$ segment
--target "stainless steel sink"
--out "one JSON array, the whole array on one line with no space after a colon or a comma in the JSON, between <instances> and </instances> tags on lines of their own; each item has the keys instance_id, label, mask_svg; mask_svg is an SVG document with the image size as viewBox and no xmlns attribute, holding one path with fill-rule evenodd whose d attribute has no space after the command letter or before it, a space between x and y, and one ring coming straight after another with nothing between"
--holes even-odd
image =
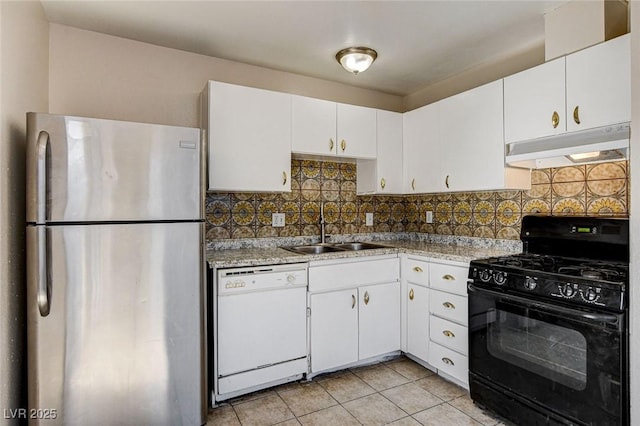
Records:
<instances>
[{"instance_id":1,"label":"stainless steel sink","mask_svg":"<svg viewBox=\"0 0 640 426\"><path fill-rule=\"evenodd\" d=\"M319 254L333 252L345 251L345 249L340 248L333 245L327 244L315 244L311 245L307 245L290 247L282 247L285 249L292 252L303 254Z\"/></svg>"},{"instance_id":2,"label":"stainless steel sink","mask_svg":"<svg viewBox=\"0 0 640 426\"><path fill-rule=\"evenodd\" d=\"M350 250L354 251L371 249L386 248L386 247L378 244L367 242L353 242L351 243L336 244L336 246L346 250Z\"/></svg>"},{"instance_id":3,"label":"stainless steel sink","mask_svg":"<svg viewBox=\"0 0 640 426\"><path fill-rule=\"evenodd\" d=\"M295 253L304 254L318 254L343 251L354 251L372 249L381 248L385 248L385 246L367 242L352 242L350 243L324 243L287 247L281 247L284 249Z\"/></svg>"}]
</instances>

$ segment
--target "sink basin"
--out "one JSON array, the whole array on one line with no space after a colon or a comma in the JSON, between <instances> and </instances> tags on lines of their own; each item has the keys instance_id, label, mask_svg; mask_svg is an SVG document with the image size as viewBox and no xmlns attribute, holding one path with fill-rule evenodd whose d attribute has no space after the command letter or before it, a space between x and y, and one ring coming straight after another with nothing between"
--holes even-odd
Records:
<instances>
[{"instance_id":1,"label":"sink basin","mask_svg":"<svg viewBox=\"0 0 640 426\"><path fill-rule=\"evenodd\" d=\"M362 250L382 248L387 248L384 246L373 243L367 242L353 242L351 243L336 244L337 247L347 250L354 250L352 251Z\"/></svg>"},{"instance_id":2,"label":"sink basin","mask_svg":"<svg viewBox=\"0 0 640 426\"><path fill-rule=\"evenodd\" d=\"M304 254L318 254L343 251L354 251L381 248L385 248L385 246L367 242L353 242L351 243L338 243L332 244L328 243L322 244L321 243L308 245L287 247L281 247L287 250L295 253Z\"/></svg>"},{"instance_id":3,"label":"sink basin","mask_svg":"<svg viewBox=\"0 0 640 426\"><path fill-rule=\"evenodd\" d=\"M333 252L344 251L345 249L332 245L324 244L312 244L314 245L309 245L289 247L282 247L285 249L296 253L307 254L319 254Z\"/></svg>"}]
</instances>

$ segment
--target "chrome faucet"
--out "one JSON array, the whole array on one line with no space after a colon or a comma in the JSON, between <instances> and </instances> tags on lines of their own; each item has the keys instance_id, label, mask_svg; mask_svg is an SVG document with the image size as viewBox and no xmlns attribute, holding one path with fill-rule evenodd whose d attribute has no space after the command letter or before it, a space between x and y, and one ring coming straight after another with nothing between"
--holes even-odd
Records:
<instances>
[{"instance_id":1,"label":"chrome faucet","mask_svg":"<svg viewBox=\"0 0 640 426\"><path fill-rule=\"evenodd\" d=\"M324 244L326 241L325 228L324 207L324 203L321 202L320 209L320 230L321 244Z\"/></svg>"}]
</instances>

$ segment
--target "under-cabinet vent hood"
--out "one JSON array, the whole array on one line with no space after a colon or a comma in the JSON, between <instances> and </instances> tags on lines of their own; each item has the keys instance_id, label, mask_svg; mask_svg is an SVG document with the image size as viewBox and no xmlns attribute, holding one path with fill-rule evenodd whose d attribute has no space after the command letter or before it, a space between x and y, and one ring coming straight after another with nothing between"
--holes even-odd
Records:
<instances>
[{"instance_id":1,"label":"under-cabinet vent hood","mask_svg":"<svg viewBox=\"0 0 640 426\"><path fill-rule=\"evenodd\" d=\"M508 166L528 168L541 168L560 167L581 164L621 160L626 159L628 155L630 132L630 126L628 122L615 125L600 127L588 130L573 132L536 139L508 144L506 148L506 162Z\"/></svg>"}]
</instances>

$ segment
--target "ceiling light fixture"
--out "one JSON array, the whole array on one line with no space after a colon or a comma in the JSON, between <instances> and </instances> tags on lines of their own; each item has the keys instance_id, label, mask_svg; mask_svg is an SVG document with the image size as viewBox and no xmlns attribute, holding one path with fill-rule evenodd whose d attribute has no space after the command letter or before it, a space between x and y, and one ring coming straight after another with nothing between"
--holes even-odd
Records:
<instances>
[{"instance_id":1,"label":"ceiling light fixture","mask_svg":"<svg viewBox=\"0 0 640 426\"><path fill-rule=\"evenodd\" d=\"M356 75L361 72L367 70L377 57L377 53L375 50L365 47L351 47L340 50L336 55L336 60L342 65L344 69Z\"/></svg>"}]
</instances>

